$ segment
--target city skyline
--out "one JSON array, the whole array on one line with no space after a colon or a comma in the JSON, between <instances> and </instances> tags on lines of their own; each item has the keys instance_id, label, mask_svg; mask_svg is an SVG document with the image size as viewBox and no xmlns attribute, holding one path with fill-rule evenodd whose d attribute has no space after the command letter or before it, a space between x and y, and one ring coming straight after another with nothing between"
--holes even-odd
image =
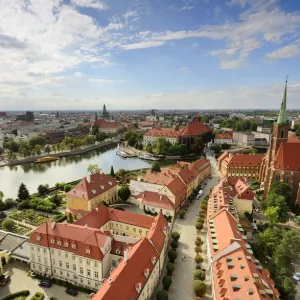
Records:
<instances>
[{"instance_id":1,"label":"city skyline","mask_svg":"<svg viewBox=\"0 0 300 300\"><path fill-rule=\"evenodd\" d=\"M274 109L280 105L284 90L285 76L289 73L288 92L288 109L299 109L300 77L298 73L300 50L300 5L293 1L259 0L195 0L161 1L135 0L123 1L73 0L25 1L14 0L7 2L0 0L0 90L0 110L98 110L105 103L110 110L185 109Z\"/></svg>"}]
</instances>

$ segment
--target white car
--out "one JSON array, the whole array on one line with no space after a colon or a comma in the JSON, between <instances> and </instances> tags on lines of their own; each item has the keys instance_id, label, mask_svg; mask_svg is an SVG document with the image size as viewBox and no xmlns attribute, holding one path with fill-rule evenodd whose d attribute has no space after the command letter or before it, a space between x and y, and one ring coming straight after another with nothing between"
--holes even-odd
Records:
<instances>
[{"instance_id":1,"label":"white car","mask_svg":"<svg viewBox=\"0 0 300 300\"><path fill-rule=\"evenodd\" d=\"M295 275L291 278L296 281L300 281L300 277L299 277Z\"/></svg>"},{"instance_id":2,"label":"white car","mask_svg":"<svg viewBox=\"0 0 300 300\"><path fill-rule=\"evenodd\" d=\"M198 193L199 196L201 197L203 194L203 190L200 190Z\"/></svg>"}]
</instances>

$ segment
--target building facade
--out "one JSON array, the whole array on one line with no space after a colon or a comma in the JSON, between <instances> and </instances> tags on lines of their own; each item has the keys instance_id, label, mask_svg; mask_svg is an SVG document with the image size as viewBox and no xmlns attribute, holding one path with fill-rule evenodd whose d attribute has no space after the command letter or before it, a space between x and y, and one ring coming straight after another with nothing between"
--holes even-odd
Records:
<instances>
[{"instance_id":1,"label":"building facade","mask_svg":"<svg viewBox=\"0 0 300 300\"><path fill-rule=\"evenodd\" d=\"M150 144L152 144L152 145L156 144L159 138L162 138L169 142L173 145L178 144L180 141L180 130L177 131L173 128L153 128L146 132L143 137L143 145L146 146Z\"/></svg>"},{"instance_id":2,"label":"building facade","mask_svg":"<svg viewBox=\"0 0 300 300\"><path fill-rule=\"evenodd\" d=\"M233 132L233 136L232 138L234 143L241 146L254 146L255 142L255 136L253 133L237 132Z\"/></svg>"},{"instance_id":3,"label":"building facade","mask_svg":"<svg viewBox=\"0 0 300 300\"><path fill-rule=\"evenodd\" d=\"M88 212L97 207L104 201L109 204L113 203L118 199L117 186L117 182L101 172L99 172L89 175L81 180L73 189L68 192L66 196L67 202L67 207L66 212L67 214L71 213L75 218L80 218Z\"/></svg>"},{"instance_id":4,"label":"building facade","mask_svg":"<svg viewBox=\"0 0 300 300\"><path fill-rule=\"evenodd\" d=\"M9 259L9 255L8 251L0 251L0 276L3 275L4 271L4 266L8 264Z\"/></svg>"},{"instance_id":5,"label":"building facade","mask_svg":"<svg viewBox=\"0 0 300 300\"><path fill-rule=\"evenodd\" d=\"M125 128L123 124L119 122L115 121L107 121L104 119L98 119L94 121L90 129L90 132L94 126L97 126L99 128L99 132L108 133L106 134L112 133L116 133L119 131L124 129Z\"/></svg>"}]
</instances>

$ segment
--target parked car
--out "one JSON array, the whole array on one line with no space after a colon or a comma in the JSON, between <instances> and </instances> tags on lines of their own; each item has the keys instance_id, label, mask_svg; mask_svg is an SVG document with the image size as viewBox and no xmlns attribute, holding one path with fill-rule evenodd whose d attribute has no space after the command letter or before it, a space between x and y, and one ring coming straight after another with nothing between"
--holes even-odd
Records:
<instances>
[{"instance_id":1,"label":"parked car","mask_svg":"<svg viewBox=\"0 0 300 300\"><path fill-rule=\"evenodd\" d=\"M299 282L300 281L300 277L296 276L295 274L292 278L293 281L296 282L294 281Z\"/></svg>"},{"instance_id":2,"label":"parked car","mask_svg":"<svg viewBox=\"0 0 300 300\"><path fill-rule=\"evenodd\" d=\"M72 288L67 288L65 291L66 293L72 296L76 296L78 293L78 291L76 289Z\"/></svg>"},{"instance_id":3,"label":"parked car","mask_svg":"<svg viewBox=\"0 0 300 300\"><path fill-rule=\"evenodd\" d=\"M41 280L38 285L41 287L45 287L50 288L52 285L52 281L50 280Z\"/></svg>"},{"instance_id":4,"label":"parked car","mask_svg":"<svg viewBox=\"0 0 300 300\"><path fill-rule=\"evenodd\" d=\"M197 216L200 216L200 211L198 211L197 214Z\"/></svg>"},{"instance_id":5,"label":"parked car","mask_svg":"<svg viewBox=\"0 0 300 300\"><path fill-rule=\"evenodd\" d=\"M296 272L295 275L300 278L300 272Z\"/></svg>"},{"instance_id":6,"label":"parked car","mask_svg":"<svg viewBox=\"0 0 300 300\"><path fill-rule=\"evenodd\" d=\"M0 286L5 286L10 280L10 276L8 275L2 275L0 278Z\"/></svg>"},{"instance_id":7,"label":"parked car","mask_svg":"<svg viewBox=\"0 0 300 300\"><path fill-rule=\"evenodd\" d=\"M200 191L199 189L198 195L202 196L203 192L202 188Z\"/></svg>"}]
</instances>

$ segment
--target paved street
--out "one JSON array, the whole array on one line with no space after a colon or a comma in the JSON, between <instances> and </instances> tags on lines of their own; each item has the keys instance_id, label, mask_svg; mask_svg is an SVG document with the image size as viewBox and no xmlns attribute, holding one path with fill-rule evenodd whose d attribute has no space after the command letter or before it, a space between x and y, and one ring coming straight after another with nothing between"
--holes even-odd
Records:
<instances>
[{"instance_id":1,"label":"paved street","mask_svg":"<svg viewBox=\"0 0 300 300\"><path fill-rule=\"evenodd\" d=\"M193 272L195 269L195 264L194 260L195 254L194 250L195 244L196 232L195 225L197 216L196 214L199 210L202 199L209 193L211 187L215 186L218 181L218 175L216 168L216 160L211 156L207 155L207 159L211 160L212 177L214 178L208 180L208 183L204 190L204 193L200 200L194 200L191 206L189 207L184 219L176 219L174 226L173 231L177 231L181 234L179 246L177 250L178 256L176 263L176 268L172 277L173 282L169 290L169 299L174 300L190 300L194 299L194 294L192 289L193 279ZM205 253L204 244L203 249L203 256L205 259ZM182 256L186 257L185 261L182 261ZM204 242L204 233L201 237ZM205 260L203 265L206 265L207 260Z\"/></svg>"},{"instance_id":2,"label":"paved street","mask_svg":"<svg viewBox=\"0 0 300 300\"><path fill-rule=\"evenodd\" d=\"M18 262L14 262L7 265L5 269L5 274L7 271L11 278L10 283L0 289L0 300L3 297L22 290L30 290L32 296L35 292L40 292L44 293L45 297L44 299L46 300L53 296L60 300L64 299L71 300L75 298L66 294L65 292L65 288L60 286L54 285L50 288L40 288L38 285L38 280L27 276L29 268L27 264ZM81 300L85 299L86 300L88 295L83 293L79 292L76 299Z\"/></svg>"}]
</instances>

